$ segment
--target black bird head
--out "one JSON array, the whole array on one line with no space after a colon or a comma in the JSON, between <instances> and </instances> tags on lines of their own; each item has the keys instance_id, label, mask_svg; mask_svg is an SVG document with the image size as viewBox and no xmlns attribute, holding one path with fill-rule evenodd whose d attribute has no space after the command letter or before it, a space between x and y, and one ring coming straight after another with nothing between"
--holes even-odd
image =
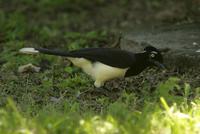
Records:
<instances>
[{"instance_id":1,"label":"black bird head","mask_svg":"<svg viewBox=\"0 0 200 134\"><path fill-rule=\"evenodd\" d=\"M144 48L145 53L149 54L148 55L148 61L150 65L157 66L161 68L165 69L165 66L163 64L163 57L160 51L156 48L152 46L148 46Z\"/></svg>"}]
</instances>

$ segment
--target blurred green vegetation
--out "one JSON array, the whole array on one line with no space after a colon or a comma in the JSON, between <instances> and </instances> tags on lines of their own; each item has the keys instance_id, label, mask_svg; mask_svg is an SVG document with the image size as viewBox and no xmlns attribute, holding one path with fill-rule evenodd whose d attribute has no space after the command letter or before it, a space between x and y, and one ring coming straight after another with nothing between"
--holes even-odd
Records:
<instances>
[{"instance_id":1,"label":"blurred green vegetation","mask_svg":"<svg viewBox=\"0 0 200 134\"><path fill-rule=\"evenodd\" d=\"M138 100L134 93L128 93L124 91L118 99L114 102L109 102L106 97L100 99L100 103L106 107L102 108L100 113L97 113L87 107L87 105L83 106L77 99L73 98L60 100L52 102L47 102L47 104L41 107L37 107L31 98L26 98L26 103L24 107L28 105L25 111L13 102L9 97L6 103L6 106L0 109L0 132L3 133L42 133L72 133L105 134L128 133L142 133L146 134L165 133L181 134L196 133L200 132L199 124L200 116L200 105L199 94L196 95L193 100L187 100L189 99L187 95L177 98L184 100L180 102L174 95L168 95L164 97L157 95L160 93L172 90L171 86L176 87L178 84L178 78L171 78L165 82L160 84L156 94L154 94L154 101L148 102L138 110L134 107L137 105ZM191 92L191 88L187 86L182 89L185 91ZM145 100L149 98L149 96L142 96ZM200 87L196 90L200 91Z\"/></svg>"}]
</instances>

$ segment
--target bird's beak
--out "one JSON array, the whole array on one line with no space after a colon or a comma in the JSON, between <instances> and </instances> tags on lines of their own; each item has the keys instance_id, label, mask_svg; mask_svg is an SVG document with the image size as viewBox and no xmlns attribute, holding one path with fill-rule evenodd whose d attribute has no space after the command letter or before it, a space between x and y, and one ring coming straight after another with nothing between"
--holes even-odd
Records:
<instances>
[{"instance_id":1,"label":"bird's beak","mask_svg":"<svg viewBox=\"0 0 200 134\"><path fill-rule=\"evenodd\" d=\"M151 62L156 66L163 69L166 69L166 67L161 63L157 61L153 60Z\"/></svg>"}]
</instances>

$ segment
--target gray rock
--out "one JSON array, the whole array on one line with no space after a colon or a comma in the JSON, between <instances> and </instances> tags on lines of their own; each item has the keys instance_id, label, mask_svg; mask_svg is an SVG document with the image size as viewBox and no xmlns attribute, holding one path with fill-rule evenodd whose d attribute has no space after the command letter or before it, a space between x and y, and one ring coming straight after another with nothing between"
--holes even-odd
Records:
<instances>
[{"instance_id":1,"label":"gray rock","mask_svg":"<svg viewBox=\"0 0 200 134\"><path fill-rule=\"evenodd\" d=\"M141 27L133 29L129 29L124 35L124 37L122 41L121 42L121 48L127 50L135 52L143 51L144 47L149 44L156 47L160 49L164 49L167 48L170 50L166 53L164 53L165 60L167 64L180 65L180 62L184 62L184 64L187 64L191 66L195 66L199 67L200 63L200 24L194 24L190 23L192 24L185 24L169 26L164 26L155 28L149 27Z\"/></svg>"}]
</instances>

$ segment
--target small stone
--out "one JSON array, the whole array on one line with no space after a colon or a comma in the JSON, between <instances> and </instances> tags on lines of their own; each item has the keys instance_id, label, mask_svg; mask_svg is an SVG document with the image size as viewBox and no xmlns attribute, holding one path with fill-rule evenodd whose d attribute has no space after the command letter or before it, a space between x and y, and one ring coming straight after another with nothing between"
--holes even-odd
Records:
<instances>
[{"instance_id":1,"label":"small stone","mask_svg":"<svg viewBox=\"0 0 200 134\"><path fill-rule=\"evenodd\" d=\"M196 42L191 43L195 46L197 46L199 44Z\"/></svg>"},{"instance_id":2,"label":"small stone","mask_svg":"<svg viewBox=\"0 0 200 134\"><path fill-rule=\"evenodd\" d=\"M34 64L28 63L30 64L23 65L18 68L18 72L20 73L31 72L39 72L41 68L33 65Z\"/></svg>"},{"instance_id":3,"label":"small stone","mask_svg":"<svg viewBox=\"0 0 200 134\"><path fill-rule=\"evenodd\" d=\"M60 98L52 97L50 97L50 101L57 103L60 101Z\"/></svg>"},{"instance_id":4,"label":"small stone","mask_svg":"<svg viewBox=\"0 0 200 134\"><path fill-rule=\"evenodd\" d=\"M200 49L199 48L196 52L200 53Z\"/></svg>"}]
</instances>

